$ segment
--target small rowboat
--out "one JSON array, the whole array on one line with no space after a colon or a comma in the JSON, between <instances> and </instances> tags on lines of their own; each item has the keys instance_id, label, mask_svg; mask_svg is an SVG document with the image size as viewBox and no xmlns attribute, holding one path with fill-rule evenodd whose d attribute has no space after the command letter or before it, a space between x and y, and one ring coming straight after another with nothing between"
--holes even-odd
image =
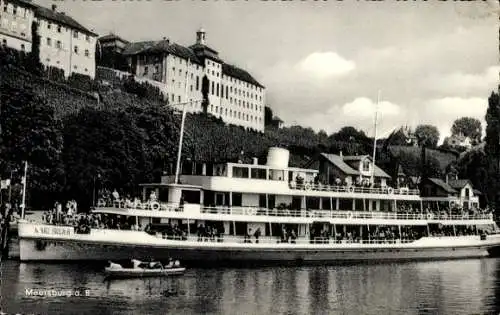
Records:
<instances>
[{"instance_id":1,"label":"small rowboat","mask_svg":"<svg viewBox=\"0 0 500 315\"><path fill-rule=\"evenodd\" d=\"M118 264L110 262L110 266L105 268L105 273L108 277L117 278L132 278L151 277L172 276L177 275L181 275L185 272L186 268L180 266L179 262L171 263L163 267L160 262L144 263L137 260L132 260L134 264L134 268L125 268Z\"/></svg>"}]
</instances>

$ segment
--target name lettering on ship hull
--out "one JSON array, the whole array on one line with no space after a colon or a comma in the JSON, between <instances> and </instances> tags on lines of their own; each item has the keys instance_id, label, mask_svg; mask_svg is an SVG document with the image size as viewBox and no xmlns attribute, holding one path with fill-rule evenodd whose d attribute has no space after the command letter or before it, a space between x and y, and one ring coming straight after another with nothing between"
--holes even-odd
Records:
<instances>
[{"instance_id":1,"label":"name lettering on ship hull","mask_svg":"<svg viewBox=\"0 0 500 315\"><path fill-rule=\"evenodd\" d=\"M54 227L34 227L34 233L37 234L50 235L65 236L69 236L73 234L73 230L72 228Z\"/></svg>"}]
</instances>

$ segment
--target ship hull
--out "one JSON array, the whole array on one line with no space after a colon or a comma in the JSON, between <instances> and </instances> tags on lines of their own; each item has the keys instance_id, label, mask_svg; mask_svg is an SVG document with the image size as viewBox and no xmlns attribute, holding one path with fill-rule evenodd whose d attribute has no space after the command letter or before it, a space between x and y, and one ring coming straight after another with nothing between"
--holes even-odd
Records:
<instances>
[{"instance_id":1,"label":"ship hull","mask_svg":"<svg viewBox=\"0 0 500 315\"><path fill-rule=\"evenodd\" d=\"M20 239L20 260L25 261L96 261L137 259L142 260L149 259L166 260L172 257L188 264L205 263L317 263L332 264L346 262L427 260L472 258L487 257L489 254L487 246L469 246L421 248L354 248L324 248L306 249L246 248L216 247L218 246L206 247L156 246L138 245L117 245L68 241Z\"/></svg>"}]
</instances>

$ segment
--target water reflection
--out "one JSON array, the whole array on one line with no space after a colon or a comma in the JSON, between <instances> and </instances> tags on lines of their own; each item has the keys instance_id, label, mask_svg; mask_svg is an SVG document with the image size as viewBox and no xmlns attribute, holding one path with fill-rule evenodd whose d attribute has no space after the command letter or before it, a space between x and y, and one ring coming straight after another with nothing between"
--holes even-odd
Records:
<instances>
[{"instance_id":1,"label":"water reflection","mask_svg":"<svg viewBox=\"0 0 500 315\"><path fill-rule=\"evenodd\" d=\"M194 314L198 313L219 314L245 313L250 314L467 314L500 313L500 260L491 259L436 262L421 262L417 263L320 267L241 269L190 269L183 277L119 280L105 281L101 268L79 264L27 264L10 261L3 262L2 309L8 313L73 314ZM67 289L84 288L90 291L90 297L46 297L26 296L25 288L40 288Z\"/></svg>"}]
</instances>

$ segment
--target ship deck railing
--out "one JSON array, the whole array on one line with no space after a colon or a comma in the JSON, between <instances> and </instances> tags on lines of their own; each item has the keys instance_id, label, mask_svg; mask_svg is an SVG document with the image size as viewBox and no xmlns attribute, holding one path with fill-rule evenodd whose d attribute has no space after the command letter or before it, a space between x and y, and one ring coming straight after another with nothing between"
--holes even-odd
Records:
<instances>
[{"instance_id":1,"label":"ship deck railing","mask_svg":"<svg viewBox=\"0 0 500 315\"><path fill-rule=\"evenodd\" d=\"M457 214L452 214L443 211L439 212L419 212L375 211L357 211L335 210L301 209L302 210L286 209L270 209L261 207L247 206L200 206L199 210L201 214L252 216L288 217L305 218L330 219L365 219L388 220L415 220L438 221L459 221L482 220L493 220L493 213L473 213L465 212ZM181 205L166 203L150 202L131 204L127 204L120 201L115 201L101 207L108 207L133 210L141 210L159 212L183 212L185 208Z\"/></svg>"},{"instance_id":2,"label":"ship deck railing","mask_svg":"<svg viewBox=\"0 0 500 315\"><path fill-rule=\"evenodd\" d=\"M343 239L331 237L330 238L320 237L309 239L309 236L300 236L295 239L284 240L279 236L260 236L257 243L255 236L246 237L244 236L224 235L211 237L209 236L204 237L195 235L185 236L166 235L158 232L159 233L154 234L156 237L168 240L205 243L246 243L250 245L253 244L284 244L288 243L293 244L300 244L304 245L309 244L402 244L414 242L417 239L396 239L392 238L384 239Z\"/></svg>"},{"instance_id":3,"label":"ship deck railing","mask_svg":"<svg viewBox=\"0 0 500 315\"><path fill-rule=\"evenodd\" d=\"M419 195L420 191L417 189L410 189L405 187L401 188L393 188L388 186L380 187L371 187L352 185L327 185L319 183L318 184L308 183L300 183L293 181L289 183L290 189L299 190L310 190L319 191L336 192L359 193L371 194L408 195Z\"/></svg>"}]
</instances>

